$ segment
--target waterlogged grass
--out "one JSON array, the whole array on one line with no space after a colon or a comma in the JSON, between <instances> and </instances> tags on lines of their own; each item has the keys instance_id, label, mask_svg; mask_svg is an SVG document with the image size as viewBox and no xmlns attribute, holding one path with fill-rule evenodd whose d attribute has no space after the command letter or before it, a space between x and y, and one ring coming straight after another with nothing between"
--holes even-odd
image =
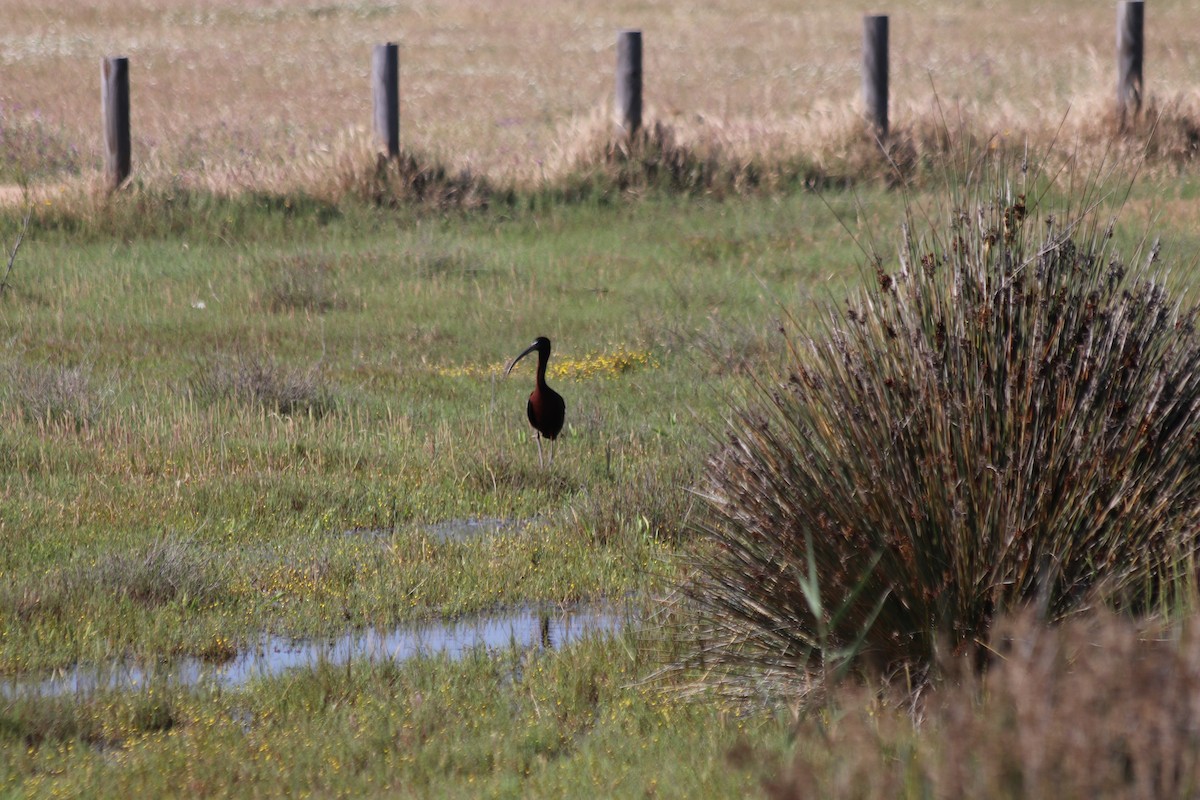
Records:
<instances>
[{"instance_id":1,"label":"waterlogged grass","mask_svg":"<svg viewBox=\"0 0 1200 800\"><path fill-rule=\"evenodd\" d=\"M854 279L854 246L820 199L812 196L722 204L663 198L636 206L508 207L464 216L280 206L247 198L202 201L140 223L137 191L82 219L45 207L21 254L0 312L7 345L0 364L0 537L0 672L17 679L79 664L161 665L185 655L219 663L259 641L259 635L312 636L545 603L649 602L674 580L674 552L685 546L690 494L729 381L750 362L779 308ZM657 669L635 632L534 657L526 652L299 673L234 692L173 687L75 697L27 697L0 704L6 786L30 794L164 790L359 793L405 789L417 794L703 793L739 793L762 777L760 767L730 769L724 755L738 740L782 737L775 718L666 698L644 681ZM502 377L503 366L537 334L554 339L550 378L569 406L552 467L541 469L524 411L533 370ZM887 217L894 196L831 197L846 212ZM473 518L514 521L476 536L441 536L446 524Z\"/></svg>"},{"instance_id":2,"label":"waterlogged grass","mask_svg":"<svg viewBox=\"0 0 1200 800\"><path fill-rule=\"evenodd\" d=\"M134 693L98 695L84 700L49 698L21 700L9 706L4 733L11 744L0 757L4 773L30 775L21 788L36 796L118 795L127 792L200 796L230 793L256 795L341 794L351 796L627 796L644 792L673 797L739 796L756 787L780 758L734 764L713 754L754 746L764 754L781 753L788 744L773 716L748 718L716 703L684 702L632 684L646 667L637 654L637 642L628 635L612 640L588 640L552 656L474 654L456 662L442 658L318 668L231 692L183 692L154 688Z\"/></svg>"},{"instance_id":3,"label":"waterlogged grass","mask_svg":"<svg viewBox=\"0 0 1200 800\"><path fill-rule=\"evenodd\" d=\"M187 208L159 207L133 191L84 218L43 208L0 302L0 492L0 671L17 678L77 664L166 663L181 655L224 661L263 634L311 636L524 605L635 598L648 604L676 581L696 480L735 385L761 369L784 309L804 315L815 295L840 295L860 278L861 253L836 216L888 259L888 237L901 218L901 194L873 191L712 202L659 197L619 206L514 204L464 216L240 199L197 199ZM171 687L73 697L28 697L0 702L0 781L18 795L149 793L567 795L730 796L751 792L790 759L789 725L763 707L730 708L712 698L682 699L652 677L676 648L649 614L644 629L536 655L520 651L302 671L235 690ZM567 424L550 468L541 469L524 411L533 369L501 370L537 334L554 340L550 380L567 401ZM440 526L471 518L514 521L475 537L442 537ZM1138 187L1134 201L1188 194L1184 183ZM1195 225L1184 204L1175 204L1163 239ZM1142 234L1137 224L1115 231L1121 246ZM1171 279L1188 285L1186 263Z\"/></svg>"}]
</instances>

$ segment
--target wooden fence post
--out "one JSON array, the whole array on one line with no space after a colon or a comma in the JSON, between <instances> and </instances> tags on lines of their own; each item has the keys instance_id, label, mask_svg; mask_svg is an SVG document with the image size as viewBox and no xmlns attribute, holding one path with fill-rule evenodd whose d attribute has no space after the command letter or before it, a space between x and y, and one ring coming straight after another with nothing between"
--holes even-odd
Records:
<instances>
[{"instance_id":1,"label":"wooden fence post","mask_svg":"<svg viewBox=\"0 0 1200 800\"><path fill-rule=\"evenodd\" d=\"M888 15L865 15L864 20L862 85L865 110L868 120L872 125L877 136L882 139L887 136L888 130L889 71L888 58Z\"/></svg>"},{"instance_id":2,"label":"wooden fence post","mask_svg":"<svg viewBox=\"0 0 1200 800\"><path fill-rule=\"evenodd\" d=\"M1118 115L1122 130L1140 111L1143 97L1144 5L1143 0L1123 0L1118 3L1117 21L1118 82L1117 93Z\"/></svg>"},{"instance_id":3,"label":"wooden fence post","mask_svg":"<svg viewBox=\"0 0 1200 800\"><path fill-rule=\"evenodd\" d=\"M625 30L618 33L617 50L616 91L616 107L617 123L627 137L632 138L642 123L642 34L640 30Z\"/></svg>"},{"instance_id":4,"label":"wooden fence post","mask_svg":"<svg viewBox=\"0 0 1200 800\"><path fill-rule=\"evenodd\" d=\"M398 45L394 43L388 43L374 46L372 56L371 82L372 80L374 130L378 143L385 149L388 158L398 158L400 150L399 79Z\"/></svg>"},{"instance_id":5,"label":"wooden fence post","mask_svg":"<svg viewBox=\"0 0 1200 800\"><path fill-rule=\"evenodd\" d=\"M131 172L130 99L129 90L129 65L127 57L107 57L102 60L102 77L101 94L104 129L106 183L110 191L114 191L127 179Z\"/></svg>"}]
</instances>

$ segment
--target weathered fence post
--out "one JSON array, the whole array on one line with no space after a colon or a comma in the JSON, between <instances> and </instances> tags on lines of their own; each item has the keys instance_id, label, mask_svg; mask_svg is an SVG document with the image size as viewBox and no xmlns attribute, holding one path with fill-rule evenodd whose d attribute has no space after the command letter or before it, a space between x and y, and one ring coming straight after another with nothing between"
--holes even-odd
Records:
<instances>
[{"instance_id":1,"label":"weathered fence post","mask_svg":"<svg viewBox=\"0 0 1200 800\"><path fill-rule=\"evenodd\" d=\"M1118 81L1117 93L1118 115L1122 129L1140 112L1143 97L1144 5L1143 0L1123 0L1118 3L1117 21Z\"/></svg>"},{"instance_id":2,"label":"weathered fence post","mask_svg":"<svg viewBox=\"0 0 1200 800\"><path fill-rule=\"evenodd\" d=\"M617 50L616 91L615 95L617 123L627 137L632 137L641 125L642 119L642 35L640 30L625 30L618 33Z\"/></svg>"},{"instance_id":3,"label":"weathered fence post","mask_svg":"<svg viewBox=\"0 0 1200 800\"><path fill-rule=\"evenodd\" d=\"M881 139L887 136L888 130L889 69L888 64L888 15L864 15L863 55L863 96L866 115L876 134Z\"/></svg>"},{"instance_id":4,"label":"weathered fence post","mask_svg":"<svg viewBox=\"0 0 1200 800\"><path fill-rule=\"evenodd\" d=\"M398 44L389 43L373 46L371 77L374 104L373 108L374 130L378 143L386 149L386 153L389 158L399 157L400 147L399 79Z\"/></svg>"},{"instance_id":5,"label":"weathered fence post","mask_svg":"<svg viewBox=\"0 0 1200 800\"><path fill-rule=\"evenodd\" d=\"M131 174L131 146L130 123L129 66L127 57L107 57L102 60L102 76L101 95L104 124L105 164L106 182L110 191L116 190Z\"/></svg>"}]
</instances>

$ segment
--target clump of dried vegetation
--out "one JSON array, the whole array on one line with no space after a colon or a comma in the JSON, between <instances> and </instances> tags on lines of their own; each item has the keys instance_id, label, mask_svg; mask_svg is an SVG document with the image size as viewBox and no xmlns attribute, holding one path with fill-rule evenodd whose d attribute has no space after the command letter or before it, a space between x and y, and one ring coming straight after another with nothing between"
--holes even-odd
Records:
<instances>
[{"instance_id":1,"label":"clump of dried vegetation","mask_svg":"<svg viewBox=\"0 0 1200 800\"><path fill-rule=\"evenodd\" d=\"M258 308L273 313L307 312L312 313L324 313L350 308L352 303L338 288L336 261L330 258L305 254L286 257L268 265L268 283L255 299L255 304Z\"/></svg>"},{"instance_id":2,"label":"clump of dried vegetation","mask_svg":"<svg viewBox=\"0 0 1200 800\"><path fill-rule=\"evenodd\" d=\"M441 209L458 208L484 208L491 202L496 191L486 179L467 170L454 171L425 155L404 149L395 159L379 153L362 137L353 137L340 147L329 174L316 180L329 184L320 192L336 202L349 199L378 206L393 208L407 204Z\"/></svg>"},{"instance_id":3,"label":"clump of dried vegetation","mask_svg":"<svg viewBox=\"0 0 1200 800\"><path fill-rule=\"evenodd\" d=\"M307 368L291 367L281 364L271 357L240 355L218 359L190 380L190 390L196 398L209 402L231 401L283 415L296 415L320 418L333 411L336 405L335 393L319 363Z\"/></svg>"},{"instance_id":4,"label":"clump of dried vegetation","mask_svg":"<svg viewBox=\"0 0 1200 800\"><path fill-rule=\"evenodd\" d=\"M1031 605L1044 620L1059 620L1100 602L1136 613L1167 607L1190 570L1200 531L1200 345L1194 313L1163 287L1157 270L1158 246L1118 253L1097 186L1055 202L1046 179L1000 159L967 160L941 208L926 212L910 208L897 243L898 263L872 255L869 286L842 306L825 307L817 324L782 332L782 358L766 360L747 401L733 413L700 489L705 508L699 527L703 539L681 591L698 616L702 660L709 673L735 687L806 686L814 674L838 674L860 663L923 672L941 652L964 653L986 639L997 616Z\"/></svg>"},{"instance_id":5,"label":"clump of dried vegetation","mask_svg":"<svg viewBox=\"0 0 1200 800\"><path fill-rule=\"evenodd\" d=\"M743 192L761 187L767 183L788 184L804 178L805 168L787 159L774 163L763 157L736 158L720 138L705 132L685 138L676 127L656 120L628 135L614 130L604 120L592 120L558 168L565 177L565 195L572 196L609 192L634 193L655 189L687 194Z\"/></svg>"},{"instance_id":6,"label":"clump of dried vegetation","mask_svg":"<svg viewBox=\"0 0 1200 800\"><path fill-rule=\"evenodd\" d=\"M36 364L28 365L13 362L0 369L0 404L10 407L25 421L40 425L63 425L80 428L93 424L108 406L111 392L94 380L91 366L85 363L73 365Z\"/></svg>"},{"instance_id":7,"label":"clump of dried vegetation","mask_svg":"<svg viewBox=\"0 0 1200 800\"><path fill-rule=\"evenodd\" d=\"M1079 140L1088 150L1109 155L1139 155L1146 163L1177 172L1186 168L1200 156L1200 110L1193 99L1151 96L1137 115L1123 121L1112 106L1090 112L1090 118L1096 120L1095 124L1079 126Z\"/></svg>"},{"instance_id":8,"label":"clump of dried vegetation","mask_svg":"<svg viewBox=\"0 0 1200 800\"><path fill-rule=\"evenodd\" d=\"M805 138L783 135L776 140L710 121L690 124L669 123L656 118L630 135L615 129L600 115L564 135L572 140L551 167L554 178L547 176L544 188L561 193L567 198L616 192L636 195L652 189L677 194L717 196L870 183L910 182L933 173L949 154L978 138L964 127L951 131L942 123L934 124L932 116L896 127L884 140L878 139L856 114L848 113L809 131Z\"/></svg>"},{"instance_id":9,"label":"clump of dried vegetation","mask_svg":"<svg viewBox=\"0 0 1200 800\"><path fill-rule=\"evenodd\" d=\"M993 662L982 678L968 665L946 665L960 679L929 690L915 705L920 724L914 727L908 699L852 688L839 695L840 713L824 718L813 715L800 726L795 759L767 789L774 798L829 797L886 798L913 797L966 797L1157 798L1194 796L1200 781L1200 644L1193 620L1177 624L1139 622L1110 613L1091 613L1049 628L1028 612L999 621L992 636Z\"/></svg>"}]
</instances>

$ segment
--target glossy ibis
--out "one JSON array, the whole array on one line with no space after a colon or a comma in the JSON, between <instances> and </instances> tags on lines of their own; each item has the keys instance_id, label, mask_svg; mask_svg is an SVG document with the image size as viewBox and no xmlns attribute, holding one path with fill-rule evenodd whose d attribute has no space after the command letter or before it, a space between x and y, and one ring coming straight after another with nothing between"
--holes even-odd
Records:
<instances>
[{"instance_id":1,"label":"glossy ibis","mask_svg":"<svg viewBox=\"0 0 1200 800\"><path fill-rule=\"evenodd\" d=\"M563 427L565 415L565 403L562 397L545 383L545 375L551 350L550 340L545 337L539 337L510 363L505 373L506 377L519 361L527 355L536 351L538 355L538 361L535 387L527 401L527 415L530 423L536 431L540 464L544 464L540 442L542 437L554 441Z\"/></svg>"}]
</instances>

